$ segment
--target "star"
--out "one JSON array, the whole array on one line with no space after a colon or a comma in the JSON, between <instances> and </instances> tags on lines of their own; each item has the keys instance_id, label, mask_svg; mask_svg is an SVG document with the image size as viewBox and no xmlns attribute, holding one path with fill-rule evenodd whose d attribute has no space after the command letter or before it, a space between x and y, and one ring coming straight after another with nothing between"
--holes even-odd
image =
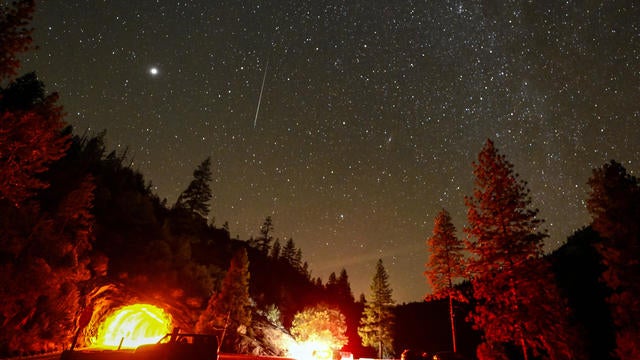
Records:
<instances>
[{"instance_id":1,"label":"star","mask_svg":"<svg viewBox=\"0 0 640 360\"><path fill-rule=\"evenodd\" d=\"M153 66L154 67L149 68L149 73L150 75L155 77L155 76L159 75L159 69L157 67Z\"/></svg>"}]
</instances>

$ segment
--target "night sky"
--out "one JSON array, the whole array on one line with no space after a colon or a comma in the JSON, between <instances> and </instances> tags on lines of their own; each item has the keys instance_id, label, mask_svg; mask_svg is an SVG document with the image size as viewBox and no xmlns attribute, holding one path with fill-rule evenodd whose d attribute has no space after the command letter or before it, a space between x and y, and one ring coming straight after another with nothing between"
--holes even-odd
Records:
<instances>
[{"instance_id":1,"label":"night sky","mask_svg":"<svg viewBox=\"0 0 640 360\"><path fill-rule=\"evenodd\" d=\"M464 196L472 194L472 163L487 138L491 138L530 186L534 203L549 232L547 251L558 247L575 230L590 223L585 203L590 170L614 158L637 176L640 162L640 3L633 1L574 2L570 1L422 1L280 1L50 0L39 2L34 22L36 51L28 54L21 71L36 71L49 90L58 92L76 134L106 132L107 148L121 152L128 148L133 168L142 172L157 194L171 205L187 186L197 165L208 156L212 157L214 179L211 218L218 227L228 220L232 237L246 239L255 235L267 215L273 218L276 238L292 238L315 275L326 281L329 274L346 267L355 296L368 293L378 257L383 259L396 302L420 301L429 291L423 272L428 257L425 241L431 234L434 216L444 207L450 211L461 238L465 221Z\"/></svg>"}]
</instances>

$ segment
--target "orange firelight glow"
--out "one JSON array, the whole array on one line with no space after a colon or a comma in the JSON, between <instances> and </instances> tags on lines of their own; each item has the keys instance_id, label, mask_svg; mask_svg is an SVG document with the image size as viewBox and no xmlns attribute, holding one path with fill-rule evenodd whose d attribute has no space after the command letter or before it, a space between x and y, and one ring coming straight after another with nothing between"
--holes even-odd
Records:
<instances>
[{"instance_id":1,"label":"orange firelight glow","mask_svg":"<svg viewBox=\"0 0 640 360\"><path fill-rule=\"evenodd\" d=\"M96 347L110 349L120 348L127 349L132 349L144 344L151 344L155 343L165 335L171 332L172 322L171 316L162 309L153 305L145 304L135 304L120 308L113 312L100 326L96 337L91 340L91 347Z\"/></svg>"},{"instance_id":2,"label":"orange firelight glow","mask_svg":"<svg viewBox=\"0 0 640 360\"><path fill-rule=\"evenodd\" d=\"M330 347L329 343L319 340L311 340L303 342L290 344L288 349L287 356L299 360L332 360L332 351Z\"/></svg>"}]
</instances>

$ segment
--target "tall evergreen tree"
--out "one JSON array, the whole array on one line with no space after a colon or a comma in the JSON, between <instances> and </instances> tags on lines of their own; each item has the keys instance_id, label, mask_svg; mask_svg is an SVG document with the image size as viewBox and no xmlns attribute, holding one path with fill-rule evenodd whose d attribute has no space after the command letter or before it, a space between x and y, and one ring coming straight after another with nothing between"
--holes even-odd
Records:
<instances>
[{"instance_id":1,"label":"tall evergreen tree","mask_svg":"<svg viewBox=\"0 0 640 360\"><path fill-rule=\"evenodd\" d=\"M345 311L355 302L354 297L350 285L348 275L344 267L341 271L339 276L333 271L329 276L325 286L326 292L329 298L329 302L338 306Z\"/></svg>"},{"instance_id":2,"label":"tall evergreen tree","mask_svg":"<svg viewBox=\"0 0 640 360\"><path fill-rule=\"evenodd\" d=\"M271 247L270 256L273 260L278 260L280 259L282 248L279 239L276 239L274 242L273 246Z\"/></svg>"},{"instance_id":3,"label":"tall evergreen tree","mask_svg":"<svg viewBox=\"0 0 640 360\"><path fill-rule=\"evenodd\" d=\"M537 217L538 210L530 208L531 200L526 184L513 171L513 166L495 147L492 141L488 140L473 165L475 178L474 195L465 199L468 210L468 226L465 230L469 238L467 246L472 255L468 263L468 268L472 276L473 291L476 304L471 316L477 328L483 330L485 344L478 349L478 357L483 358L496 358L500 349L509 344L520 346L525 360L532 354L554 359L575 359L576 341L568 324L568 309L565 301L560 297L549 263L542 258L543 239L548 235L538 229L542 222Z\"/></svg>"},{"instance_id":4,"label":"tall evergreen tree","mask_svg":"<svg viewBox=\"0 0 640 360\"><path fill-rule=\"evenodd\" d=\"M231 344L236 337L237 333L227 332L227 330L237 330L237 332L242 333L251 325L252 318L250 297L249 292L249 282L250 278L249 269L249 262L247 252L245 248L241 248L232 257L229 269L222 283L221 290L217 293L213 294L209 300L206 310L201 314L196 325L196 331L206 333L212 333L225 328L225 333L229 335L229 340L222 344Z\"/></svg>"},{"instance_id":5,"label":"tall evergreen tree","mask_svg":"<svg viewBox=\"0 0 640 360\"><path fill-rule=\"evenodd\" d=\"M337 277L334 271L329 276L325 287L331 294L331 292L335 292L337 289Z\"/></svg>"},{"instance_id":6,"label":"tall evergreen tree","mask_svg":"<svg viewBox=\"0 0 640 360\"><path fill-rule=\"evenodd\" d=\"M282 249L282 251L281 258L290 265L295 268L296 268L300 265L297 261L297 250L293 239L289 238Z\"/></svg>"},{"instance_id":7,"label":"tall evergreen tree","mask_svg":"<svg viewBox=\"0 0 640 360\"><path fill-rule=\"evenodd\" d=\"M452 336L452 343L453 351L457 353L453 300L464 301L464 298L459 290L453 286L455 280L465 277L464 257L463 253L464 247L464 243L456 237L455 233L456 229L452 223L450 214L443 208L438 214L434 222L433 234L427 241L427 245L430 256L425 273L433 291L432 295L427 297L427 299L439 299L444 298L448 299L449 305L449 312Z\"/></svg>"},{"instance_id":8,"label":"tall evergreen tree","mask_svg":"<svg viewBox=\"0 0 640 360\"><path fill-rule=\"evenodd\" d=\"M636 178L630 175L620 163L613 161L595 170L588 182L591 188L587 203L587 207L593 219L593 227L604 240L597 248L605 268L601 279L613 291L608 299L616 329L616 356L622 360L640 359L640 187Z\"/></svg>"},{"instance_id":9,"label":"tall evergreen tree","mask_svg":"<svg viewBox=\"0 0 640 360\"><path fill-rule=\"evenodd\" d=\"M341 271L336 283L336 295L342 303L351 304L355 301L354 297L349 280L347 272L344 267Z\"/></svg>"},{"instance_id":10,"label":"tall evergreen tree","mask_svg":"<svg viewBox=\"0 0 640 360\"><path fill-rule=\"evenodd\" d=\"M302 271L303 269L302 252L301 248L298 248L295 253L295 255L293 261L293 265L297 270Z\"/></svg>"},{"instance_id":11,"label":"tall evergreen tree","mask_svg":"<svg viewBox=\"0 0 640 360\"><path fill-rule=\"evenodd\" d=\"M261 252L266 253L269 251L273 238L272 234L274 230L273 222L271 216L267 216L264 221L260 228L260 236L256 240L258 250L263 251Z\"/></svg>"},{"instance_id":12,"label":"tall evergreen tree","mask_svg":"<svg viewBox=\"0 0 640 360\"><path fill-rule=\"evenodd\" d=\"M376 265L376 272L373 278L370 286L371 294L371 300L366 302L362 317L358 329L358 333L362 339L362 345L377 348L380 359L391 355L393 351L393 335L392 331L394 323L394 315L392 309L394 302L392 298L392 290L389 284L389 277L383 264L382 259L379 259Z\"/></svg>"},{"instance_id":13,"label":"tall evergreen tree","mask_svg":"<svg viewBox=\"0 0 640 360\"><path fill-rule=\"evenodd\" d=\"M212 192L210 187L210 183L212 179L211 164L211 160L209 156L193 171L193 178L186 190L181 193L178 198L176 204L176 208L183 208L188 210L195 214L199 215L206 220L210 210L210 205L209 203L212 197Z\"/></svg>"}]
</instances>

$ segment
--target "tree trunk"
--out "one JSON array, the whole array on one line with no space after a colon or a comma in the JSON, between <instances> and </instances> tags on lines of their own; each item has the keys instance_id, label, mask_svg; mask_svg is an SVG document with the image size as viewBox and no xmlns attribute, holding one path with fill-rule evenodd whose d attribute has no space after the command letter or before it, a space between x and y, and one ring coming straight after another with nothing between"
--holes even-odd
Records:
<instances>
[{"instance_id":1,"label":"tree trunk","mask_svg":"<svg viewBox=\"0 0 640 360\"><path fill-rule=\"evenodd\" d=\"M457 351L456 341L455 326L455 320L454 322L455 317L453 309L453 300L451 295L449 295L449 307L450 317L452 336L453 352L456 353Z\"/></svg>"},{"instance_id":2,"label":"tree trunk","mask_svg":"<svg viewBox=\"0 0 640 360\"><path fill-rule=\"evenodd\" d=\"M521 344L523 352L524 360L528 360L528 356L526 343L524 337L521 337Z\"/></svg>"}]
</instances>

